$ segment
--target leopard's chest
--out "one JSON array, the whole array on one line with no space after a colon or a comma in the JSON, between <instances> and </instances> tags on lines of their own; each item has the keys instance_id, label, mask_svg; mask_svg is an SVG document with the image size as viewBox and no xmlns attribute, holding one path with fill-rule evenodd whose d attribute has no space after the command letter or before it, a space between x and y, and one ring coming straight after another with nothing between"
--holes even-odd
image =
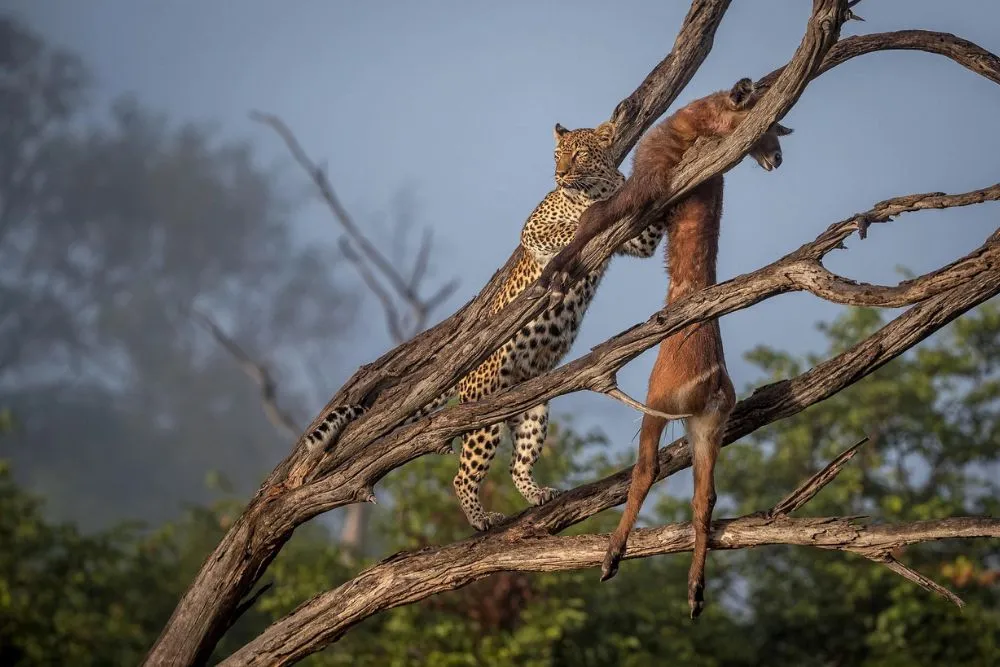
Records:
<instances>
[{"instance_id":1,"label":"leopard's chest","mask_svg":"<svg viewBox=\"0 0 1000 667\"><path fill-rule=\"evenodd\" d=\"M568 352L576 338L587 310L592 301L604 272L603 269L589 275L572 288L565 296L562 302L544 311L536 318L520 329L510 342L520 376L529 377L554 368Z\"/></svg>"},{"instance_id":2,"label":"leopard's chest","mask_svg":"<svg viewBox=\"0 0 1000 667\"><path fill-rule=\"evenodd\" d=\"M606 261L599 269L586 277L569 290L561 303L547 309L538 317L522 327L508 344L521 380L554 368L567 353L575 340L584 317L607 267ZM543 267L571 241L577 229L580 216L596 200L588 194L569 194L565 191L554 191L532 215L522 232L522 246L532 259L524 269L521 282L526 285L535 281L540 275Z\"/></svg>"}]
</instances>

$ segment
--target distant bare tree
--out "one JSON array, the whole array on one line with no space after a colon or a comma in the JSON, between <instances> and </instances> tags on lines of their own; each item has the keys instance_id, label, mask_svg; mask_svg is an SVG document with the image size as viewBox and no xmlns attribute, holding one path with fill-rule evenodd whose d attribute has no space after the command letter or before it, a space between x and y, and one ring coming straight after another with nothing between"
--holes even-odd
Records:
<instances>
[{"instance_id":1,"label":"distant bare tree","mask_svg":"<svg viewBox=\"0 0 1000 667\"><path fill-rule=\"evenodd\" d=\"M231 482L245 491L258 482L261 468L274 462L275 444L255 407L255 394L225 354L190 325L191 304L213 314L246 349L265 349L277 360L322 346L326 357L348 326L356 298L335 284L329 253L296 245L287 222L290 206L276 178L256 166L248 145L219 139L205 126L173 123L129 98L117 99L108 110L87 107L89 75L79 58L51 47L24 25L0 15L0 404L17 412L21 427L7 438L2 455L29 487L46 482L51 511L91 527L126 515L158 522L176 514L180 502L207 501L211 492L204 484L205 469L224 469ZM101 123L89 123L86 112L101 112ZM66 423L87 425L67 430Z\"/></svg>"},{"instance_id":2,"label":"distant bare tree","mask_svg":"<svg viewBox=\"0 0 1000 667\"><path fill-rule=\"evenodd\" d=\"M272 128L284 142L295 161L303 168L316 187L319 194L344 232L338 243L341 252L354 266L363 282L377 299L383 312L388 333L395 344L400 345L426 329L430 317L454 292L458 285L457 280L450 280L425 296L423 292L432 250L432 230L425 230L408 270L403 271L379 249L379 245L364 234L341 202L324 170L310 159L293 133L277 115L252 112L251 118ZM280 432L296 438L301 429L287 411L279 406L277 384L268 366L248 353L205 313L195 312L194 316L211 334L219 344L231 354L251 380L259 386L265 414ZM338 542L349 554L362 554L367 530L367 504L356 504L348 506Z\"/></svg>"}]
</instances>

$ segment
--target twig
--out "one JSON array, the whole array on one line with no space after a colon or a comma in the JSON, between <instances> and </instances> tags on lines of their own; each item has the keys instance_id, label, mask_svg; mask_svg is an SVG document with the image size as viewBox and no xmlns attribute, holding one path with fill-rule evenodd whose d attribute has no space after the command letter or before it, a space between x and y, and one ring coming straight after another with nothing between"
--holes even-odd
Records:
<instances>
[{"instance_id":1,"label":"twig","mask_svg":"<svg viewBox=\"0 0 1000 667\"><path fill-rule=\"evenodd\" d=\"M769 517L787 516L798 509L810 500L823 488L838 475L846 463L853 459L860 447L870 441L867 436L832 460L825 468L815 474L773 507L768 513Z\"/></svg>"},{"instance_id":2,"label":"twig","mask_svg":"<svg viewBox=\"0 0 1000 667\"><path fill-rule=\"evenodd\" d=\"M269 421L280 430L287 434L297 436L300 431L291 416L278 405L276 384L268 368L263 363L256 361L231 337L227 334L206 314L191 308L190 313L238 363L242 369L260 388L262 406Z\"/></svg>"},{"instance_id":3,"label":"twig","mask_svg":"<svg viewBox=\"0 0 1000 667\"><path fill-rule=\"evenodd\" d=\"M925 589L941 596L955 604L958 608L962 608L966 605L961 598L948 589L900 562L890 555L886 554L883 558L868 556L869 559L883 564L889 569L908 580L913 582Z\"/></svg>"},{"instance_id":4,"label":"twig","mask_svg":"<svg viewBox=\"0 0 1000 667\"><path fill-rule=\"evenodd\" d=\"M433 232L431 228L426 228L424 232L416 257L409 281L409 284L415 288L421 283L426 273L429 263L429 259L432 242Z\"/></svg>"},{"instance_id":5,"label":"twig","mask_svg":"<svg viewBox=\"0 0 1000 667\"><path fill-rule=\"evenodd\" d=\"M234 613L230 623L230 627L236 623L265 593L273 587L273 581L263 585L247 598L239 603Z\"/></svg>"},{"instance_id":6,"label":"twig","mask_svg":"<svg viewBox=\"0 0 1000 667\"><path fill-rule=\"evenodd\" d=\"M382 286L367 265L351 246L349 241L345 238L341 238L339 244L340 248L346 259L353 264L366 285L375 295L381 304L385 315L387 328L394 341L401 342L407 338L402 330L398 311L390 295Z\"/></svg>"}]
</instances>

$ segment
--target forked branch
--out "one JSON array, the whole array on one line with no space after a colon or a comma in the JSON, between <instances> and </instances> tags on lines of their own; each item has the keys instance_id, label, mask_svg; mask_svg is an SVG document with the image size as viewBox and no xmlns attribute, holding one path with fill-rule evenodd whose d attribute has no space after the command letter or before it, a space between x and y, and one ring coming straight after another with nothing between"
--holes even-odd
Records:
<instances>
[{"instance_id":1,"label":"forked branch","mask_svg":"<svg viewBox=\"0 0 1000 667\"><path fill-rule=\"evenodd\" d=\"M431 245L429 232L423 237L408 279L396 267L361 230L338 197L324 169L311 160L295 135L283 120L276 115L252 111L250 118L272 128L284 142L292 157L307 173L330 210L348 236L340 242L341 250L358 271L363 281L376 296L382 306L393 341L398 345L425 329L432 312L458 288L458 281L452 280L447 282L428 297L422 297L420 293L426 272ZM411 316L403 327L405 319L390 293L395 293L410 311ZM376 273L389 284L389 290L382 286ZM354 250L356 245L360 252Z\"/></svg>"}]
</instances>

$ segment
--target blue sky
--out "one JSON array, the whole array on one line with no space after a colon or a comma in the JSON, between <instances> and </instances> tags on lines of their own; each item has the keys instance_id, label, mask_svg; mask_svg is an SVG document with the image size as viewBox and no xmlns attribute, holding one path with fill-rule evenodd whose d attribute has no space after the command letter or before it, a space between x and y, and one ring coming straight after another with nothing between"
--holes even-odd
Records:
<instances>
[{"instance_id":1,"label":"blue sky","mask_svg":"<svg viewBox=\"0 0 1000 667\"><path fill-rule=\"evenodd\" d=\"M438 278L461 277L461 288L448 305L448 313L471 297L508 257L526 216L552 185L552 125L593 126L605 119L669 50L688 3L661 0L491 3L454 0L340 2L315 0L218 2L123 0L4 0L6 5L52 43L80 52L96 75L98 105L126 92L177 120L214 121L226 135L252 139L265 162L285 164L292 183L300 176L273 135L246 117L251 108L276 113L285 119L314 158L327 163L333 184L358 221L373 225L406 193L415 224L435 229ZM830 224L891 196L928 191L962 192L994 183L1000 175L1000 134L996 130L1000 88L941 57L908 51L863 56L819 78L783 122L797 129L784 143L784 166L770 175L748 160L728 174L719 263L720 280L757 268L810 240ZM988 204L964 210L921 213L872 230L870 237L830 257L828 268L862 281L895 282L897 264L922 273L970 251L996 228L999 206ZM801 38L810 3L781 0L734 1L716 37L716 47L678 103L730 85L741 76L758 77L787 61ZM741 395L756 375L740 354L760 343L799 353L820 348L815 322L835 316L840 309L804 294L772 300L722 320L730 371ZM844 35L913 28L952 32L1000 53L1000 4L992 0L869 0L857 8L868 22L847 24ZM617 259L605 279L572 354L577 354L648 316L663 304L666 282L660 256L649 261ZM636 413L601 396L577 395L556 400L556 413L576 412L578 426L601 426L618 447L630 446L639 421ZM338 381L388 348L375 300L366 299L368 336L356 331L353 346L338 346L340 366L328 375ZM305 241L334 248L339 231L318 204L291 221ZM642 397L655 349L628 366L618 377L627 393Z\"/></svg>"}]
</instances>

